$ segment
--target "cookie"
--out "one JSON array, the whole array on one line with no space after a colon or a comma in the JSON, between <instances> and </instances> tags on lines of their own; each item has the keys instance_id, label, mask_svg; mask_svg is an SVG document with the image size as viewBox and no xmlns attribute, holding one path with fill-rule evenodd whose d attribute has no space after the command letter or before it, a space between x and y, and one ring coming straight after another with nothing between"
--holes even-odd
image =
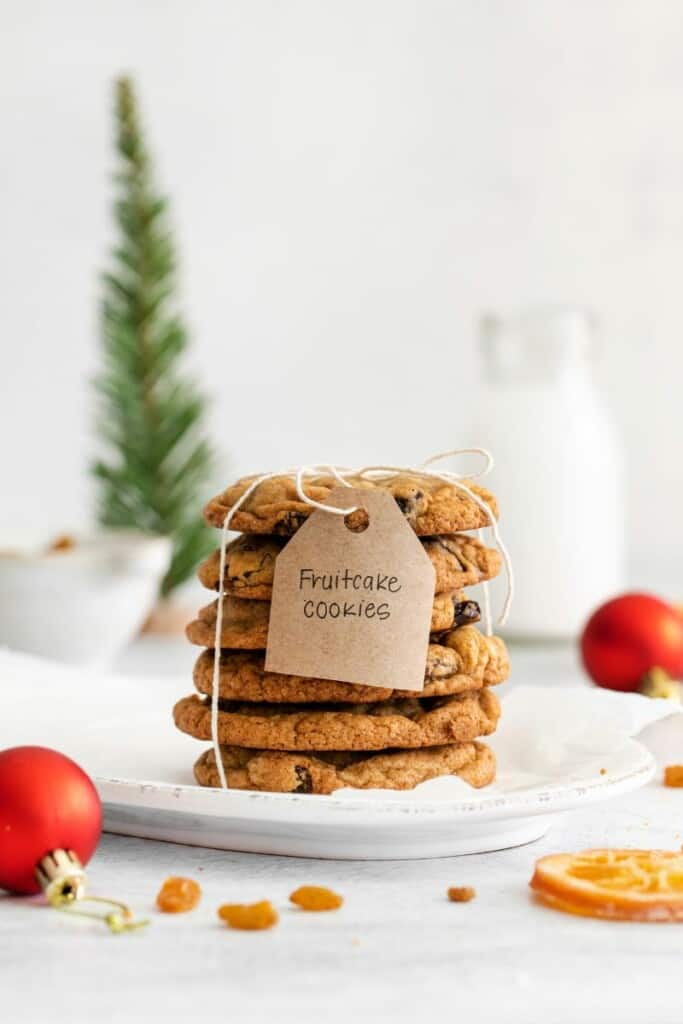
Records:
<instances>
[{"instance_id":1,"label":"cookie","mask_svg":"<svg viewBox=\"0 0 683 1024\"><path fill-rule=\"evenodd\" d=\"M501 638L494 636L487 637L473 626L466 625L440 635L437 642L429 644L425 678L433 683L446 679L454 675L463 674L482 679L486 685L503 682L509 674L509 660L505 643Z\"/></svg>"},{"instance_id":2,"label":"cookie","mask_svg":"<svg viewBox=\"0 0 683 1024\"><path fill-rule=\"evenodd\" d=\"M221 651L219 674L219 697L228 700L275 703L321 703L332 702L365 703L377 702L396 697L415 696L413 692L269 672L265 671L265 656L258 651ZM477 634L482 639L463 642L463 655L455 662L453 649L447 649L451 665L457 665L458 670L444 677L438 645L430 645L425 686L418 696L445 696L479 689L485 685L494 685L504 681L508 672L507 653L498 638L488 639ZM202 695L212 694L214 651L206 650L198 657L193 674L195 687ZM481 657L481 649L490 651L490 658ZM465 671L468 665L472 665L472 672Z\"/></svg>"},{"instance_id":3,"label":"cookie","mask_svg":"<svg viewBox=\"0 0 683 1024\"><path fill-rule=\"evenodd\" d=\"M423 539L422 544L435 569L436 580L435 593L454 591L492 579L500 573L502 566L502 556L497 549L488 547L476 538L463 534L457 534L453 536L439 536Z\"/></svg>"},{"instance_id":4,"label":"cookie","mask_svg":"<svg viewBox=\"0 0 683 1024\"><path fill-rule=\"evenodd\" d=\"M229 788L275 792L329 794L340 788L408 790L427 780L445 775L456 775L477 789L492 782L495 776L495 759L491 750L482 743L473 742L380 753L339 751L295 753L266 750L255 750L232 746L221 747L221 755ZM221 784L216 766L215 753L212 748L203 753L194 765L194 775L199 785L219 788Z\"/></svg>"},{"instance_id":5,"label":"cookie","mask_svg":"<svg viewBox=\"0 0 683 1024\"><path fill-rule=\"evenodd\" d=\"M287 538L274 536L243 534L231 542L226 547L224 582L224 592L247 599L271 600L272 590L276 558L287 542ZM197 574L201 583L209 589L218 590L220 569L220 550L216 550L200 565Z\"/></svg>"},{"instance_id":6,"label":"cookie","mask_svg":"<svg viewBox=\"0 0 683 1024\"><path fill-rule=\"evenodd\" d=\"M221 647L253 650L266 648L271 605L269 601L247 600L226 595L223 599L223 617L221 633ZM477 602L465 600L462 591L451 595L435 595L429 632L442 633L459 625L476 623L480 618L480 610ZM215 632L217 609L217 600L199 611L197 619L188 624L185 634L191 643L201 646L212 647L215 642Z\"/></svg>"},{"instance_id":7,"label":"cookie","mask_svg":"<svg viewBox=\"0 0 683 1024\"><path fill-rule=\"evenodd\" d=\"M221 634L221 647L228 648L255 650L262 650L266 648L271 604L269 601L246 600L225 596L223 600L223 616ZM214 647L218 601L217 600L199 610L197 619L190 622L186 628L186 636L191 643L201 646Z\"/></svg>"},{"instance_id":8,"label":"cookie","mask_svg":"<svg viewBox=\"0 0 683 1024\"><path fill-rule=\"evenodd\" d=\"M371 480L350 476L346 479L353 488L386 490L393 496L401 511L418 536L431 536L475 529L489 525L490 517L466 494L456 486L435 478L418 474L388 475L383 478ZM288 476L276 476L261 483L236 512L230 524L231 529L244 533L293 535L314 509L299 499L294 479ZM221 527L228 512L257 477L251 476L240 480L210 501L204 511L204 517L211 526ZM325 502L339 483L332 476L323 475L305 480L305 493L317 502ZM487 507L497 518L498 508L494 496L479 484L462 481ZM352 529L355 518L361 520L357 512L348 517Z\"/></svg>"},{"instance_id":9,"label":"cookie","mask_svg":"<svg viewBox=\"0 0 683 1024\"><path fill-rule=\"evenodd\" d=\"M450 537L446 536L423 539L423 546L435 569L435 594L450 593L495 577L501 570L502 558L498 551L465 534L459 534ZM244 534L227 545L223 592L247 599L271 600L276 557L287 542L287 538L267 535ZM199 566L198 579L208 589L217 590L219 582L220 553L217 549Z\"/></svg>"},{"instance_id":10,"label":"cookie","mask_svg":"<svg viewBox=\"0 0 683 1024\"><path fill-rule=\"evenodd\" d=\"M494 731L500 714L498 700L488 687L479 691L441 698L408 698L369 704L325 704L307 708L294 704L254 704L223 700L219 702L218 739L221 744L281 750L374 750L390 748L417 748L456 742L467 742ZM211 740L211 702L194 695L179 700L173 711L176 726L182 731L202 740Z\"/></svg>"},{"instance_id":11,"label":"cookie","mask_svg":"<svg viewBox=\"0 0 683 1024\"><path fill-rule=\"evenodd\" d=\"M265 656L262 652L223 650L220 655L219 682L219 694L222 699L253 702L280 703L338 702L361 703L386 700L395 693L391 689L269 672L265 668ZM201 694L211 696L213 688L214 650L206 650L201 653L194 666L193 677L195 688Z\"/></svg>"}]
</instances>

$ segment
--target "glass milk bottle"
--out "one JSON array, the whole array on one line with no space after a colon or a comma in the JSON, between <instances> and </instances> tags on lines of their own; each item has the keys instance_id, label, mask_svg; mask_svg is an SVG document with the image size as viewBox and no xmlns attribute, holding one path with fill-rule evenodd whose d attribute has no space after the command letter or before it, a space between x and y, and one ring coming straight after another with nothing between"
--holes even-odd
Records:
<instances>
[{"instance_id":1,"label":"glass milk bottle","mask_svg":"<svg viewBox=\"0 0 683 1024\"><path fill-rule=\"evenodd\" d=\"M593 326L588 316L577 309L550 312L530 312L511 317L485 316L480 327L485 382L475 414L472 442L491 450L496 466L486 481L499 500L501 533L511 555L515 573L515 597L505 635L527 638L557 639L573 637L594 607L622 589L624 535L621 454L612 424L593 381L590 360L593 348ZM494 609L501 606L500 580L493 584Z\"/></svg>"}]
</instances>

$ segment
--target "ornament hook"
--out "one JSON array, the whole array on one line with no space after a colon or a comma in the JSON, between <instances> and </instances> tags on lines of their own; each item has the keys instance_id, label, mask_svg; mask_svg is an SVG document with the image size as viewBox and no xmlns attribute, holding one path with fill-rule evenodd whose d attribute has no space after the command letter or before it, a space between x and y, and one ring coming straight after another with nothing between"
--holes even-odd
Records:
<instances>
[{"instance_id":1,"label":"ornament hook","mask_svg":"<svg viewBox=\"0 0 683 1024\"><path fill-rule=\"evenodd\" d=\"M132 910L123 902L86 894L86 876L84 868L76 854L70 850L57 849L44 856L36 867L36 877L44 892L49 904L55 909L72 915L87 917L103 921L113 933L121 933L138 929L147 925L149 920L135 920ZM83 903L95 903L110 907L109 911L101 912L82 908Z\"/></svg>"},{"instance_id":2,"label":"ornament hook","mask_svg":"<svg viewBox=\"0 0 683 1024\"><path fill-rule=\"evenodd\" d=\"M67 896L55 901L51 901L51 905L56 909L72 915L86 917L103 921L112 933L120 933L139 929L149 924L148 919L135 920L132 910L125 903L106 898L87 895L78 897ZM93 903L102 904L114 909L104 912L82 909L82 903Z\"/></svg>"}]
</instances>

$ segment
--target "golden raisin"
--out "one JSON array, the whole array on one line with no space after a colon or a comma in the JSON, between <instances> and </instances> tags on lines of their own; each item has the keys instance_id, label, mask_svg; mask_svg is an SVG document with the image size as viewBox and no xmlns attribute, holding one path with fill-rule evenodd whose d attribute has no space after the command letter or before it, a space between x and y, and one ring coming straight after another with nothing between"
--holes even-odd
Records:
<instances>
[{"instance_id":1,"label":"golden raisin","mask_svg":"<svg viewBox=\"0 0 683 1024\"><path fill-rule=\"evenodd\" d=\"M664 778L664 783L666 786L678 788L683 786L683 765L669 765L665 767Z\"/></svg>"},{"instance_id":2,"label":"golden raisin","mask_svg":"<svg viewBox=\"0 0 683 1024\"><path fill-rule=\"evenodd\" d=\"M468 902L475 898L476 892L474 888L470 887L449 887L447 892L449 900L453 902Z\"/></svg>"},{"instance_id":3,"label":"golden raisin","mask_svg":"<svg viewBox=\"0 0 683 1024\"><path fill-rule=\"evenodd\" d=\"M264 900L253 904L230 904L222 905L218 910L218 915L229 927L242 930L261 930L273 927L280 920L270 901Z\"/></svg>"},{"instance_id":4,"label":"golden raisin","mask_svg":"<svg viewBox=\"0 0 683 1024\"><path fill-rule=\"evenodd\" d=\"M335 910L342 906L343 898L333 891L327 888L316 886L301 886L290 895L289 899L303 910L317 912Z\"/></svg>"},{"instance_id":5,"label":"golden raisin","mask_svg":"<svg viewBox=\"0 0 683 1024\"><path fill-rule=\"evenodd\" d=\"M200 901L201 895L201 889L198 883L191 879L180 877L169 877L164 882L157 896L157 908L166 913L182 913L194 909Z\"/></svg>"}]
</instances>

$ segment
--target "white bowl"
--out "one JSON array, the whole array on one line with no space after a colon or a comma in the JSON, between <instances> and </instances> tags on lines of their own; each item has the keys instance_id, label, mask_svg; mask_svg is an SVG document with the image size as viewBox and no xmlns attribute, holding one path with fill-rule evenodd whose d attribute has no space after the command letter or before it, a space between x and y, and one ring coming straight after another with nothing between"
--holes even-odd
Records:
<instances>
[{"instance_id":1,"label":"white bowl","mask_svg":"<svg viewBox=\"0 0 683 1024\"><path fill-rule=\"evenodd\" d=\"M159 586L170 560L171 541L166 538L149 536L136 531L104 531L88 534L73 534L74 546L64 551L46 552L50 538L2 530L0 534L0 645L76 664L106 666L130 641L142 624L157 599Z\"/></svg>"}]
</instances>

